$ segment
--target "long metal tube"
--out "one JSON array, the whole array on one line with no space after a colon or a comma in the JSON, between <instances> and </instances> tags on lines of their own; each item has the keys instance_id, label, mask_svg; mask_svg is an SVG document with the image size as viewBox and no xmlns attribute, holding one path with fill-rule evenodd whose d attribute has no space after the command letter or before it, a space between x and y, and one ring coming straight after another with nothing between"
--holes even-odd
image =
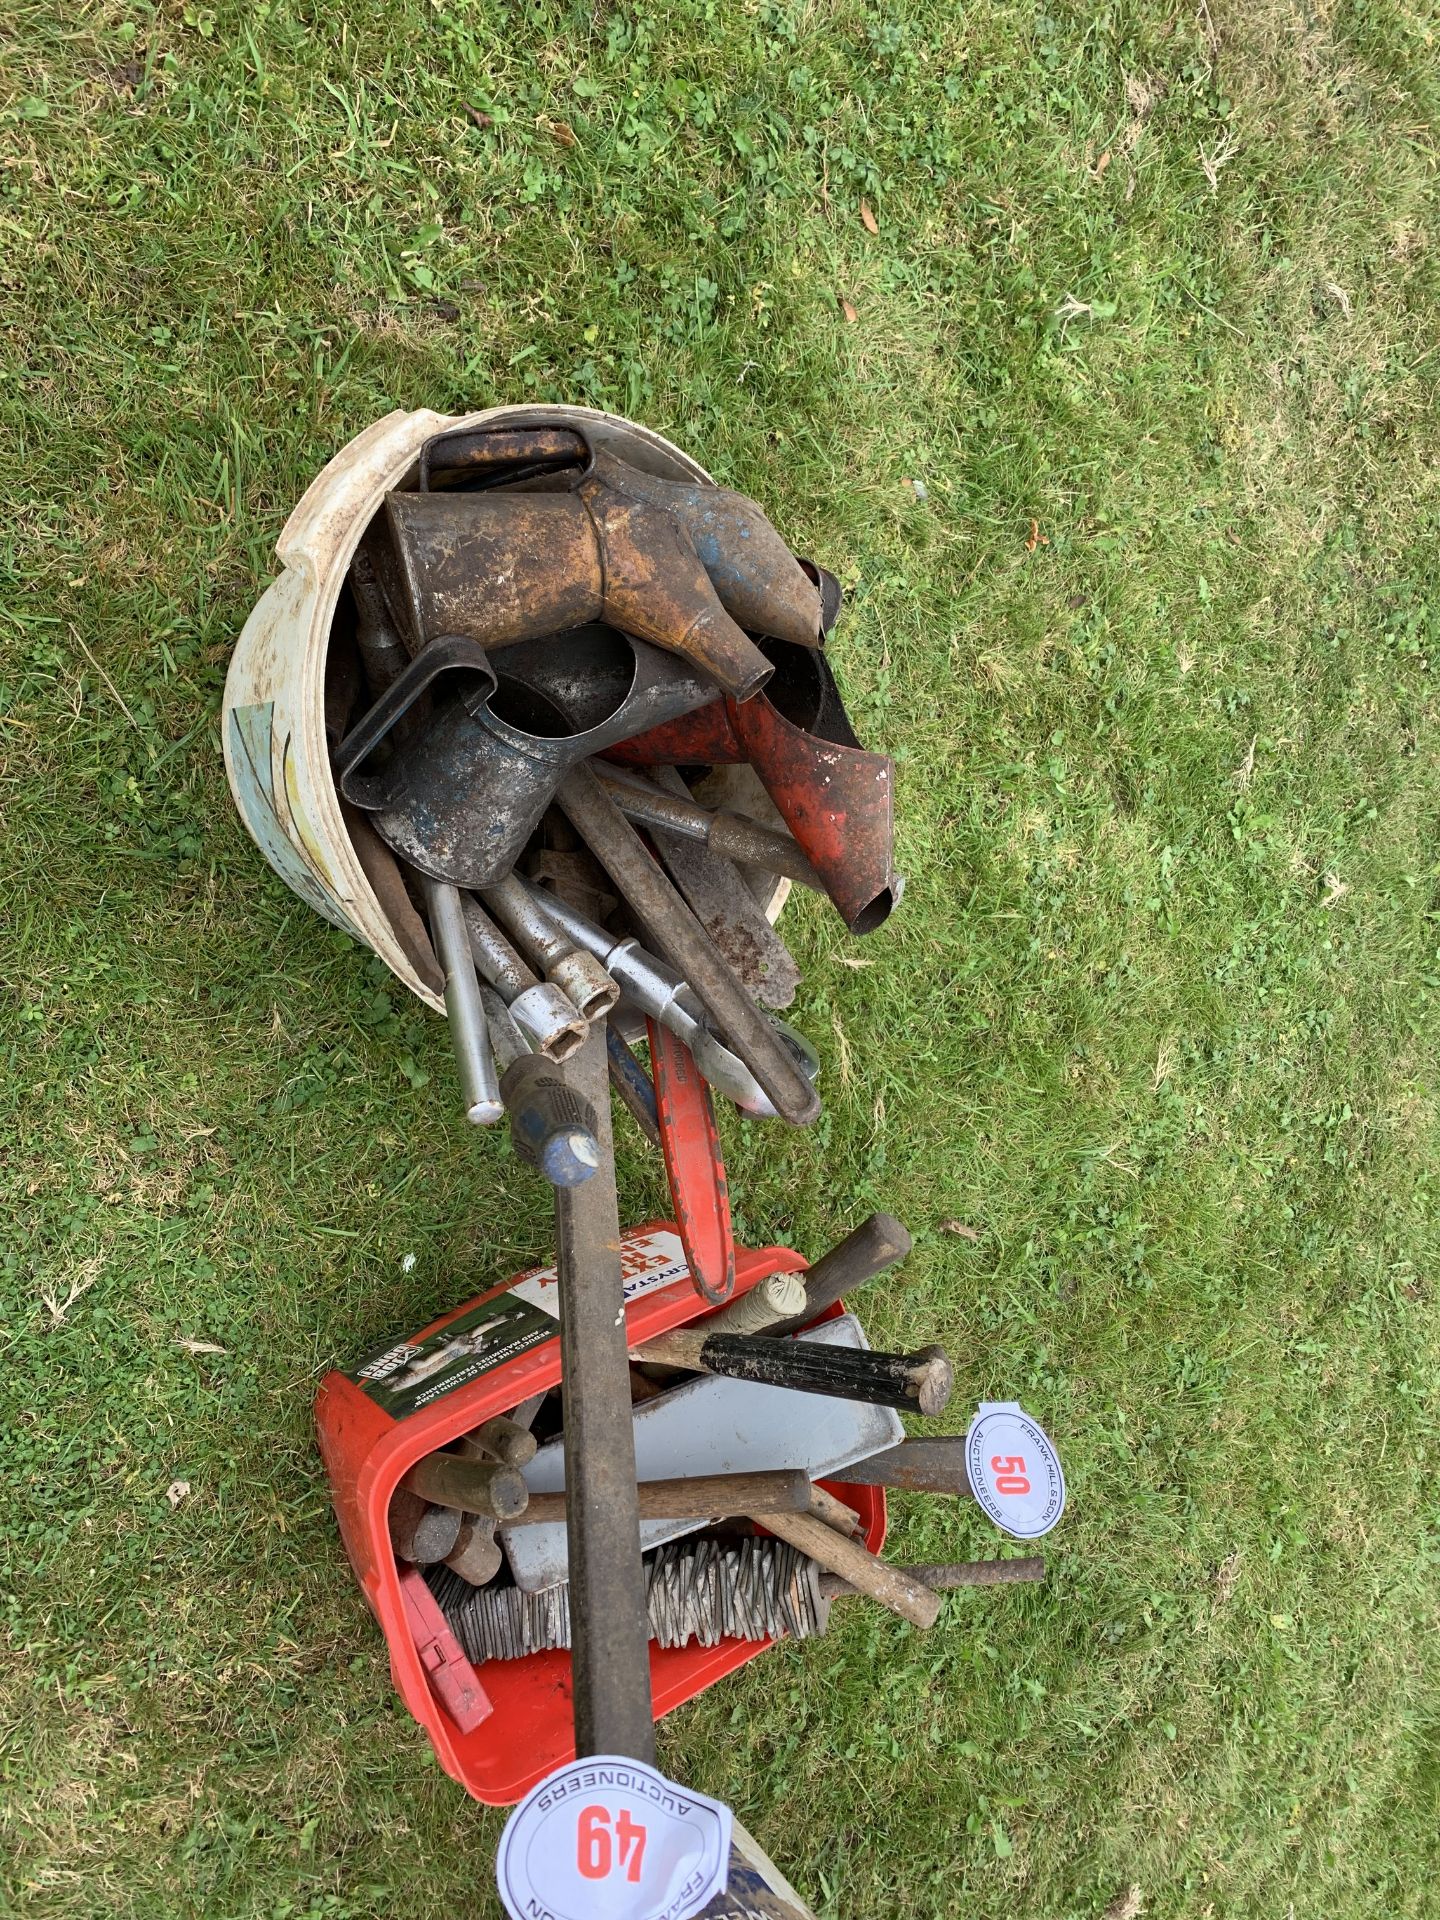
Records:
<instances>
[{"instance_id":1,"label":"long metal tube","mask_svg":"<svg viewBox=\"0 0 1440 1920\"><path fill-rule=\"evenodd\" d=\"M715 852L741 864L749 864L789 878L813 890L825 892L824 882L795 839L732 812L710 810L659 789L639 775L596 761L592 771L621 812L631 821L675 832L709 846Z\"/></svg>"},{"instance_id":2,"label":"long metal tube","mask_svg":"<svg viewBox=\"0 0 1440 1920\"><path fill-rule=\"evenodd\" d=\"M509 1005L518 995L540 984L538 976L523 959L473 896L464 894L461 898L464 923L475 963L489 984L497 990Z\"/></svg>"},{"instance_id":3,"label":"long metal tube","mask_svg":"<svg viewBox=\"0 0 1440 1920\"><path fill-rule=\"evenodd\" d=\"M500 924L515 938L517 928L523 930L537 965L548 965L561 959L573 948L556 924L550 920L532 899L518 876L513 873L495 885L481 890L486 906Z\"/></svg>"},{"instance_id":4,"label":"long metal tube","mask_svg":"<svg viewBox=\"0 0 1440 1920\"><path fill-rule=\"evenodd\" d=\"M504 1114L475 967L458 891L454 886L426 878L424 886L433 943L444 972L444 999L468 1118L473 1124L492 1125Z\"/></svg>"},{"instance_id":5,"label":"long metal tube","mask_svg":"<svg viewBox=\"0 0 1440 1920\"><path fill-rule=\"evenodd\" d=\"M651 942L695 990L715 1018L725 1038L745 1062L780 1114L793 1124L806 1124L819 1115L821 1101L783 1040L744 991L712 941L588 766L574 767L560 786L558 800L563 811L617 884Z\"/></svg>"},{"instance_id":6,"label":"long metal tube","mask_svg":"<svg viewBox=\"0 0 1440 1920\"><path fill-rule=\"evenodd\" d=\"M563 1070L568 1084L594 1108L600 1163L596 1176L581 1186L556 1191L556 1207L569 1587L573 1637L572 1688L577 1755L613 1753L654 1763L655 1743L650 1690L648 1607L642 1555L620 1248L620 1234L604 1027L597 1023Z\"/></svg>"},{"instance_id":7,"label":"long metal tube","mask_svg":"<svg viewBox=\"0 0 1440 1920\"><path fill-rule=\"evenodd\" d=\"M517 1060L530 1051L519 1028L502 998L493 987L487 985L480 987L480 996L487 1020L492 1050L501 1075Z\"/></svg>"},{"instance_id":8,"label":"long metal tube","mask_svg":"<svg viewBox=\"0 0 1440 1920\"><path fill-rule=\"evenodd\" d=\"M606 1021L606 1039L610 1082L646 1139L657 1148L661 1146L656 1095L651 1077L632 1052L613 1023Z\"/></svg>"},{"instance_id":9,"label":"long metal tube","mask_svg":"<svg viewBox=\"0 0 1440 1920\"><path fill-rule=\"evenodd\" d=\"M646 952L633 937L613 935L595 924L557 894L530 885L531 900L557 927L601 962L619 984L628 998L648 1016L669 1027L688 1045L703 1020L703 1010L686 990L686 982L675 972Z\"/></svg>"}]
</instances>

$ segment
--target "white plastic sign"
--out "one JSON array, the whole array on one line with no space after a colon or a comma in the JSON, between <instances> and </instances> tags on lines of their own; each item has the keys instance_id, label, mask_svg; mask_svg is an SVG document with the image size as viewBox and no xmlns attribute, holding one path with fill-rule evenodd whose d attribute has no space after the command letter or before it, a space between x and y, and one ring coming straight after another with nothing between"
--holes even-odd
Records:
<instances>
[{"instance_id":1,"label":"white plastic sign","mask_svg":"<svg viewBox=\"0 0 1440 1920\"><path fill-rule=\"evenodd\" d=\"M733 1817L725 1805L680 1786L643 1763L610 1756L590 1756L555 1771L532 1790L510 1816L501 1837L496 1868L499 1892L511 1920L687 1920L725 1889Z\"/></svg>"},{"instance_id":2,"label":"white plastic sign","mask_svg":"<svg viewBox=\"0 0 1440 1920\"><path fill-rule=\"evenodd\" d=\"M1016 1403L981 1403L967 1433L966 1468L975 1497L987 1516L1002 1530L1020 1539L1035 1539L1053 1530L1064 1510L1067 1489L1057 1452L1041 1427Z\"/></svg>"}]
</instances>

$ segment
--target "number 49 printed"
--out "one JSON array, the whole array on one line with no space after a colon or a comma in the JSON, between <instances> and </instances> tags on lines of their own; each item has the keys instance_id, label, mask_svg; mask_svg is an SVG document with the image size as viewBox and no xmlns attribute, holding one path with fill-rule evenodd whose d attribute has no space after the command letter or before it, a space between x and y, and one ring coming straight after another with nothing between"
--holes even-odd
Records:
<instances>
[{"instance_id":1,"label":"number 49 printed","mask_svg":"<svg viewBox=\"0 0 1440 1920\"><path fill-rule=\"evenodd\" d=\"M507 1821L496 1856L497 1885L509 1920L638 1920L691 1920L725 1889L732 1824L731 1812L721 1803L667 1779L655 1769L623 1756L585 1755L539 1780Z\"/></svg>"},{"instance_id":2,"label":"number 49 printed","mask_svg":"<svg viewBox=\"0 0 1440 1920\"><path fill-rule=\"evenodd\" d=\"M627 1808L614 1818L605 1806L593 1803L580 1810L577 1822L577 1870L584 1879L603 1882L613 1871L622 1872L629 1882L638 1884L641 1879L647 1828L633 1820Z\"/></svg>"}]
</instances>

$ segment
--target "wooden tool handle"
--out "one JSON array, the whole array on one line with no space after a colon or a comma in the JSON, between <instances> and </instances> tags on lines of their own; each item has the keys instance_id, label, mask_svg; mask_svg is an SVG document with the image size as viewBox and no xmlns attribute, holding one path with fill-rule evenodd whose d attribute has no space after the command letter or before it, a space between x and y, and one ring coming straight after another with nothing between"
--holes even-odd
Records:
<instances>
[{"instance_id":1,"label":"wooden tool handle","mask_svg":"<svg viewBox=\"0 0 1440 1920\"><path fill-rule=\"evenodd\" d=\"M663 1383L648 1378L637 1365L631 1364L629 1370L631 1405L639 1405L668 1391L671 1384L679 1384L673 1381Z\"/></svg>"},{"instance_id":2,"label":"wooden tool handle","mask_svg":"<svg viewBox=\"0 0 1440 1920\"><path fill-rule=\"evenodd\" d=\"M903 1224L887 1213L877 1213L869 1217L812 1266L805 1275L806 1301L804 1309L774 1322L766 1329L771 1336L792 1332L813 1320L826 1308L906 1258L912 1249L913 1241Z\"/></svg>"},{"instance_id":3,"label":"wooden tool handle","mask_svg":"<svg viewBox=\"0 0 1440 1920\"><path fill-rule=\"evenodd\" d=\"M1046 1565L1042 1557L1004 1560L988 1560L954 1563L930 1563L898 1567L893 1570L919 1581L935 1593L964 1587L1041 1582L1045 1579ZM842 1598L859 1590L833 1573L821 1575L821 1595L827 1599Z\"/></svg>"},{"instance_id":4,"label":"wooden tool handle","mask_svg":"<svg viewBox=\"0 0 1440 1920\"><path fill-rule=\"evenodd\" d=\"M485 1586L501 1568L504 1557L496 1537L494 1516L467 1514L461 1518L458 1538L452 1551L445 1556L445 1564L475 1586ZM511 1458L505 1463L517 1467L528 1463L538 1449L530 1431L548 1390L541 1390L514 1408L509 1416L497 1416L460 1442L457 1449L465 1458L486 1458L491 1428L504 1429L497 1438L511 1449ZM529 1445L522 1458L513 1457L522 1440Z\"/></svg>"},{"instance_id":5,"label":"wooden tool handle","mask_svg":"<svg viewBox=\"0 0 1440 1920\"><path fill-rule=\"evenodd\" d=\"M401 1485L392 1496L388 1514L389 1535L393 1549L398 1558L416 1565L430 1565L443 1559L454 1548L461 1523L460 1514L432 1505Z\"/></svg>"},{"instance_id":6,"label":"wooden tool handle","mask_svg":"<svg viewBox=\"0 0 1440 1920\"><path fill-rule=\"evenodd\" d=\"M404 1476L400 1485L423 1499L460 1512L490 1517L501 1522L512 1520L524 1511L529 1497L524 1478L512 1467L473 1461L456 1454L436 1452L418 1461Z\"/></svg>"},{"instance_id":7,"label":"wooden tool handle","mask_svg":"<svg viewBox=\"0 0 1440 1920\"><path fill-rule=\"evenodd\" d=\"M846 1538L812 1514L758 1512L753 1516L769 1531L801 1551L860 1592L864 1592L918 1627L929 1627L937 1619L941 1603L939 1596L901 1569L892 1566L870 1554L863 1546Z\"/></svg>"},{"instance_id":8,"label":"wooden tool handle","mask_svg":"<svg viewBox=\"0 0 1440 1920\"><path fill-rule=\"evenodd\" d=\"M907 1441L846 1467L839 1477L849 1484L891 1487L904 1490L967 1496L973 1494L966 1465L967 1437L947 1436Z\"/></svg>"},{"instance_id":9,"label":"wooden tool handle","mask_svg":"<svg viewBox=\"0 0 1440 1920\"><path fill-rule=\"evenodd\" d=\"M463 1516L452 1516L460 1519L458 1535L453 1549L444 1556L444 1564L474 1586L483 1586L499 1571L503 1561L503 1555L495 1534L495 1521L491 1517L468 1514Z\"/></svg>"},{"instance_id":10,"label":"wooden tool handle","mask_svg":"<svg viewBox=\"0 0 1440 1920\"><path fill-rule=\"evenodd\" d=\"M859 1516L853 1509L819 1486L811 1486L808 1510L827 1525L844 1535L855 1536L862 1530Z\"/></svg>"},{"instance_id":11,"label":"wooden tool handle","mask_svg":"<svg viewBox=\"0 0 1440 1920\"><path fill-rule=\"evenodd\" d=\"M664 1364L930 1415L938 1414L948 1402L953 1385L953 1370L942 1348L932 1345L911 1354L891 1354L798 1341L707 1333L703 1327L672 1331L633 1349L633 1357L645 1362Z\"/></svg>"},{"instance_id":12,"label":"wooden tool handle","mask_svg":"<svg viewBox=\"0 0 1440 1920\"><path fill-rule=\"evenodd\" d=\"M801 1468L669 1479L638 1484L639 1509L642 1520L704 1519L750 1513L771 1503L776 1511L806 1511L812 1491L808 1477ZM531 1494L527 1508L514 1525L562 1522L566 1517L566 1498L563 1492Z\"/></svg>"},{"instance_id":13,"label":"wooden tool handle","mask_svg":"<svg viewBox=\"0 0 1440 1920\"><path fill-rule=\"evenodd\" d=\"M527 1427L504 1415L496 1415L465 1436L458 1448L462 1456L469 1459L488 1459L513 1468L522 1468L533 1460L538 1450L538 1441Z\"/></svg>"}]
</instances>

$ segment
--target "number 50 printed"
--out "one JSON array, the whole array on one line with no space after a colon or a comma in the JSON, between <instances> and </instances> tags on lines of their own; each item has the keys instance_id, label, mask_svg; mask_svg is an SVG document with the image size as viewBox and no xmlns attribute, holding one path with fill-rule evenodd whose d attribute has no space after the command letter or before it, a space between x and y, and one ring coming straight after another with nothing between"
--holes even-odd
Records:
<instances>
[{"instance_id":1,"label":"number 50 printed","mask_svg":"<svg viewBox=\"0 0 1440 1920\"><path fill-rule=\"evenodd\" d=\"M1014 1496L1026 1494L1031 1490L1024 1457L1014 1455L992 1456L990 1464L996 1490L1001 1494Z\"/></svg>"}]
</instances>

